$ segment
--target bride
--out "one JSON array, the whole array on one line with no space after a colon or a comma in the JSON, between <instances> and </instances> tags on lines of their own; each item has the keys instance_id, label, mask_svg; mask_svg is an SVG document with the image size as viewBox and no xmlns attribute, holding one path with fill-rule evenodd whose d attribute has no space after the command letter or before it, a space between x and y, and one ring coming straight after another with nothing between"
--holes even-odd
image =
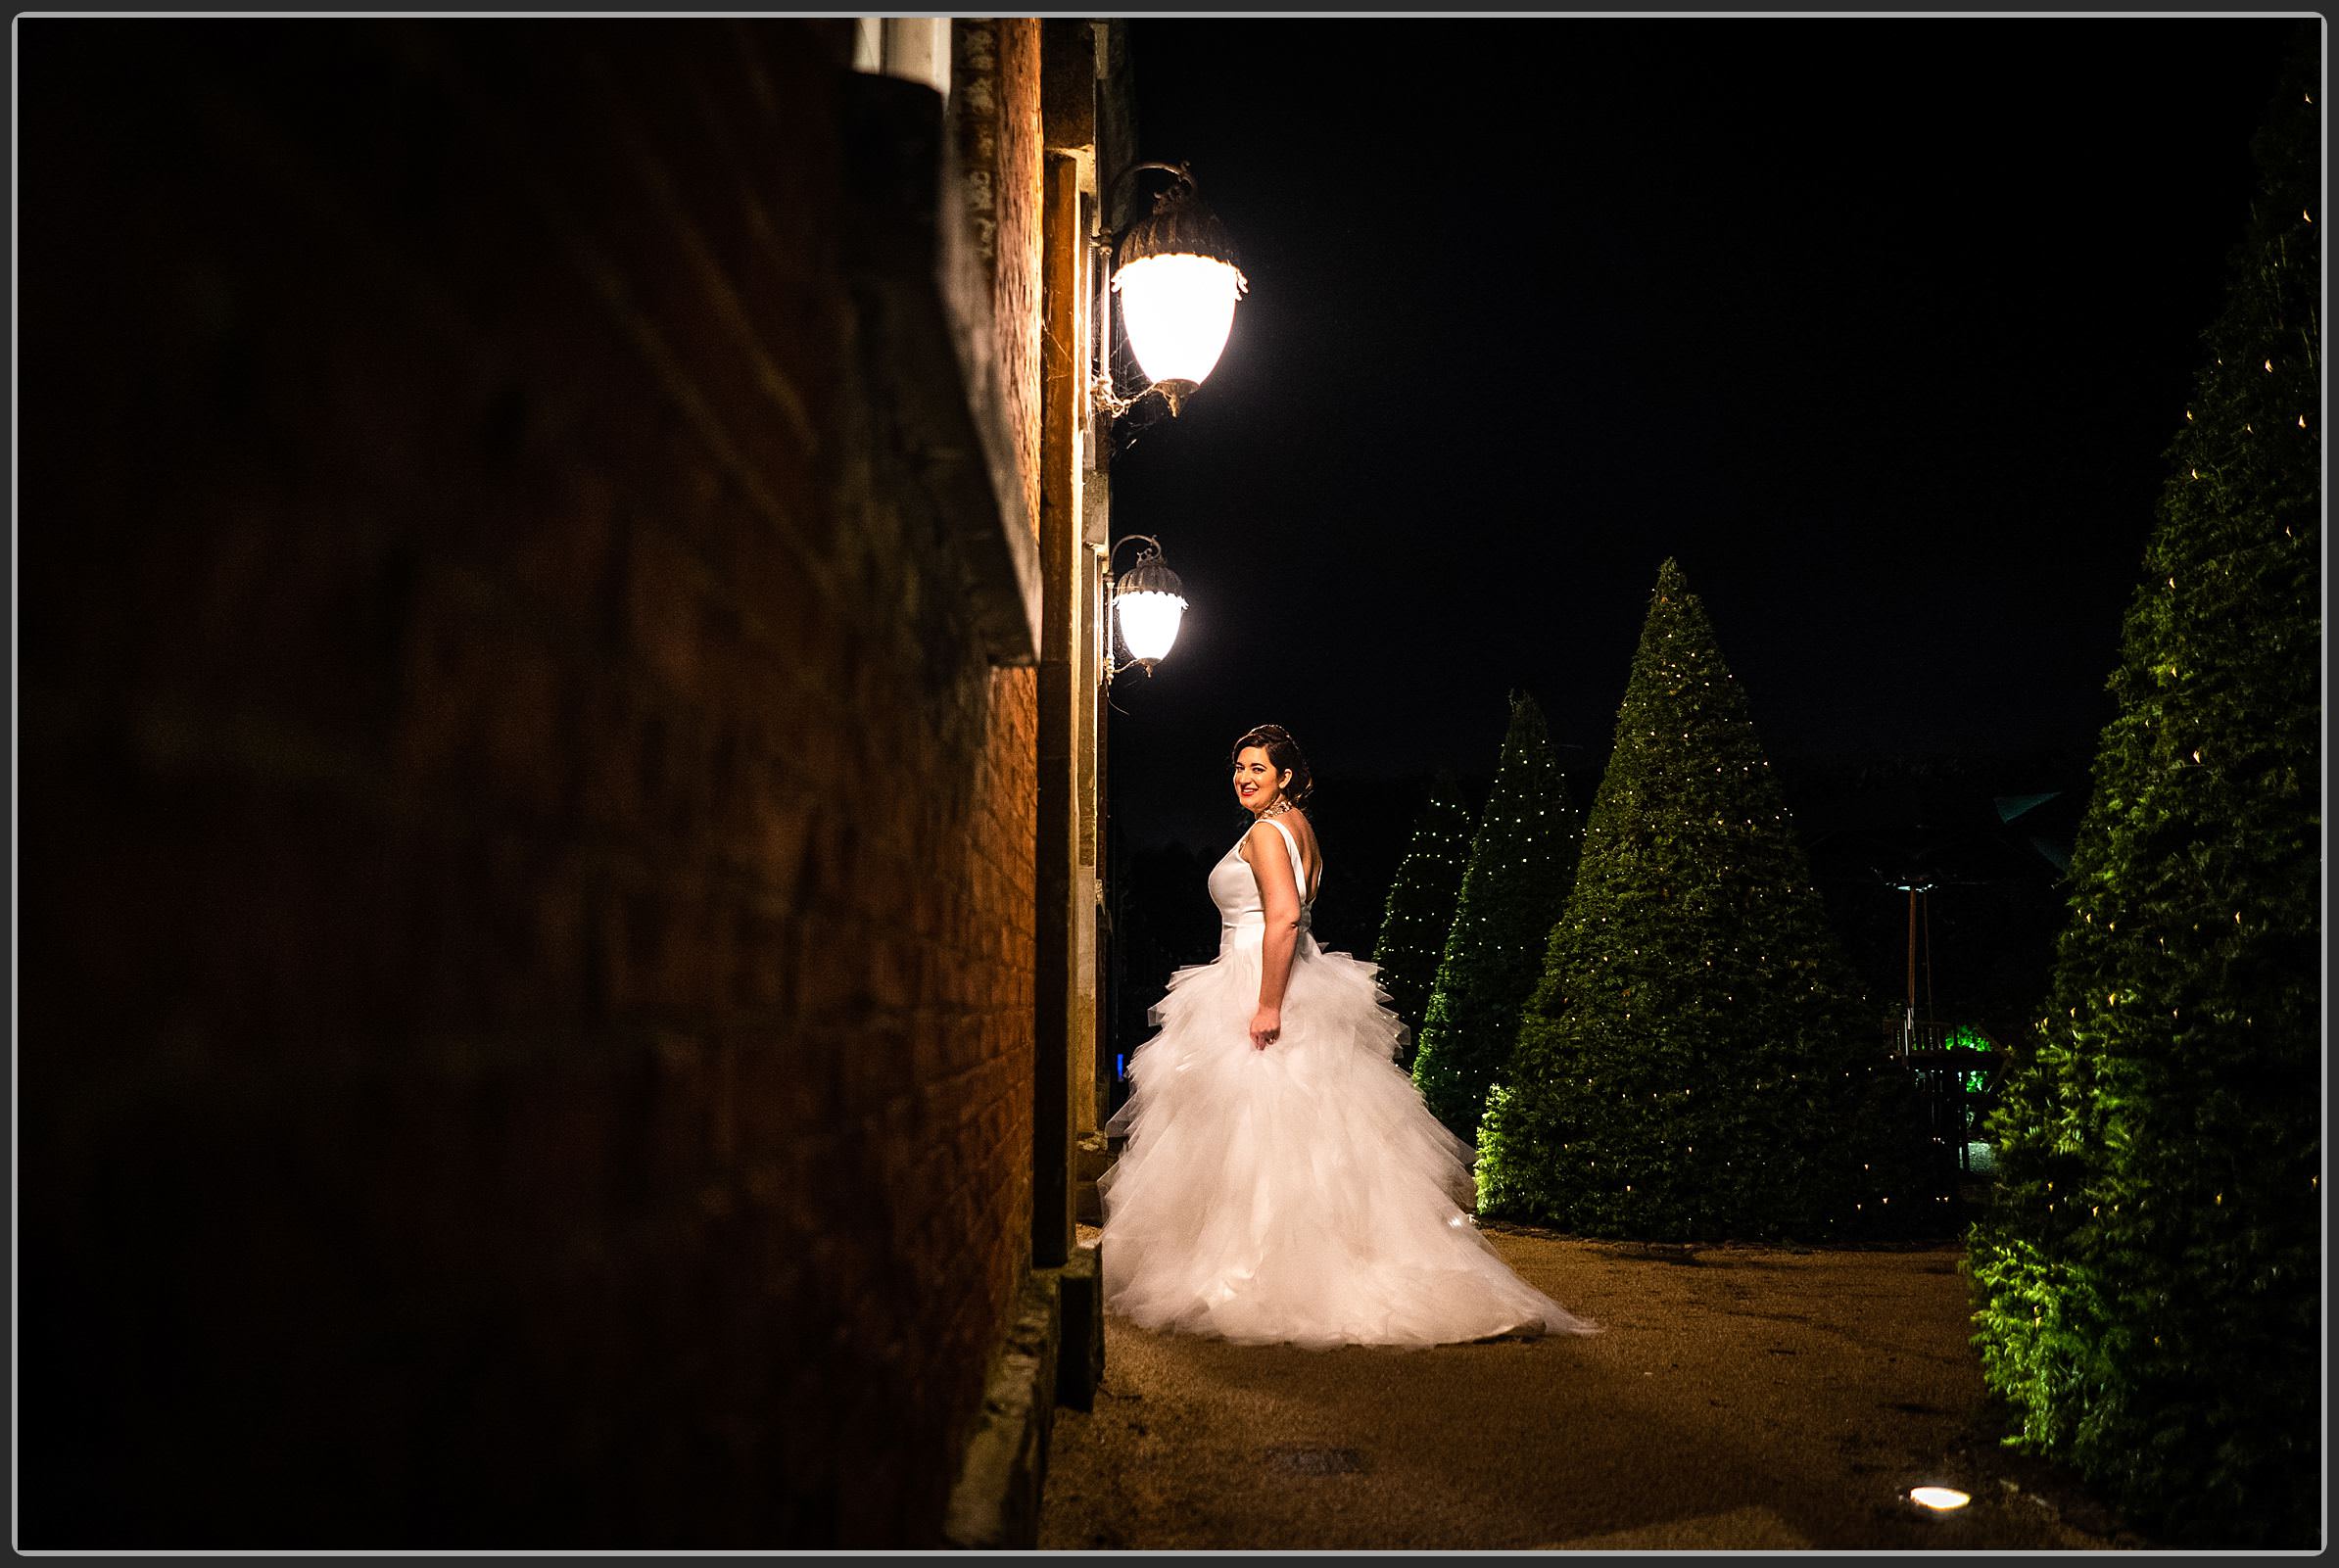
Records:
<instances>
[{"instance_id":1,"label":"bride","mask_svg":"<svg viewBox=\"0 0 2339 1568\"><path fill-rule=\"evenodd\" d=\"M1301 749L1279 726L1246 733L1234 747L1233 789L1255 821L1207 878L1223 926L1217 961L1177 971L1151 1017L1159 1029L1130 1059L1131 1098L1107 1130L1128 1132L1124 1153L1103 1179L1102 1262L1108 1307L1145 1328L1188 1331L1244 1343L1436 1345L1519 1333L1594 1331L1507 1268L1459 1205L1470 1195L1466 1146L1438 1122L1394 1058L1407 1032L1374 981L1377 967L1316 946L1308 927L1321 864L1313 831L1300 808L1313 786Z\"/></svg>"}]
</instances>

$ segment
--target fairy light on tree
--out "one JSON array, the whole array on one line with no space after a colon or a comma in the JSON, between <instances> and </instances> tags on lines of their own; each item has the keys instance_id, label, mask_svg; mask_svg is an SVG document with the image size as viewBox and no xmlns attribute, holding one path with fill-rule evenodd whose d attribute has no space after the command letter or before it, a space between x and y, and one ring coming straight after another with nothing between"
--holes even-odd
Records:
<instances>
[{"instance_id":1,"label":"fairy light on tree","mask_svg":"<svg viewBox=\"0 0 2339 1568\"><path fill-rule=\"evenodd\" d=\"M1580 824L1539 706L1526 693L1516 693L1493 789L1476 833L1419 1036L1412 1071L1429 1107L1459 1137L1472 1140L1489 1084L1509 1057L1520 1004L1535 982L1546 940L1572 884L1581 837Z\"/></svg>"},{"instance_id":2,"label":"fairy light on tree","mask_svg":"<svg viewBox=\"0 0 2339 1568\"><path fill-rule=\"evenodd\" d=\"M1472 824L1456 779L1449 772L1441 772L1433 782L1405 857L1393 879L1372 960L1380 967L1378 981L1391 999L1390 1005L1412 1032L1399 1064L1409 1069L1468 862Z\"/></svg>"},{"instance_id":3,"label":"fairy light on tree","mask_svg":"<svg viewBox=\"0 0 2339 1568\"><path fill-rule=\"evenodd\" d=\"M2058 943L2051 1000L2034 1036L2012 1044L1995 1118L1999 1186L1969 1246L1985 1379L2017 1414L2019 1447L2056 1456L2104 1487L2130 1517L2179 1543L2289 1548L2316 1543L2321 1470L2319 1392L2320 1314L2319 677L2320 460L2316 433L2298 419L2319 400L2319 243L2306 211L2320 188L2317 30L2308 25L2255 146L2261 186L2188 412L2166 455L2170 468L2111 686L2118 708L2099 739L2092 797L2071 858L2072 911Z\"/></svg>"},{"instance_id":4,"label":"fairy light on tree","mask_svg":"<svg viewBox=\"0 0 2339 1568\"><path fill-rule=\"evenodd\" d=\"M1724 664L1709 622L1673 560L1661 567L1617 723L1615 745L1587 823L1575 890L1551 936L1542 976L1524 1006L1514 1055L1486 1111L1478 1170L1480 1212L1551 1223L1582 1234L1675 1239L1793 1236L1821 1239L1929 1222L1931 1152L1908 1076L1875 1038L1870 1007L1827 924L1807 864L1751 725L1744 694Z\"/></svg>"}]
</instances>

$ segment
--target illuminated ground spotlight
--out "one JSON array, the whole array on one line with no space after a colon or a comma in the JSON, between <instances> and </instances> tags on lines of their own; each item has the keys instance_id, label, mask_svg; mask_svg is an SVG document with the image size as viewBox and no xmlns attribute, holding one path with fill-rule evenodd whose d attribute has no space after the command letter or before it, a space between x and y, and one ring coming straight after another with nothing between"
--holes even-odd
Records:
<instances>
[{"instance_id":1,"label":"illuminated ground spotlight","mask_svg":"<svg viewBox=\"0 0 2339 1568\"><path fill-rule=\"evenodd\" d=\"M1964 1507L1972 1500L1968 1493L1949 1488L1934 1486L1920 1486L1910 1490L1907 1496L1913 1501L1932 1510L1945 1512Z\"/></svg>"}]
</instances>

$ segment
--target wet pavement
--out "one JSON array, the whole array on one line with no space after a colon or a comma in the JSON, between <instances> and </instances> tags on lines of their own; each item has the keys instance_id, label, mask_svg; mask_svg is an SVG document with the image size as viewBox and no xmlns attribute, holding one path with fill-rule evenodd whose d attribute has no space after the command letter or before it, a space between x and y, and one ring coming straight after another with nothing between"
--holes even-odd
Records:
<instances>
[{"instance_id":1,"label":"wet pavement","mask_svg":"<svg viewBox=\"0 0 2339 1568\"><path fill-rule=\"evenodd\" d=\"M1049 1550L1570 1549L1822 1549L2054 1551L2147 1546L2064 1473L1998 1449L1971 1331L1960 1249L1831 1251L1605 1244L1489 1224L1486 1232L1516 1271L1605 1331L1593 1337L1508 1340L1416 1351L1251 1347L1148 1332L1109 1317L1106 1375L1091 1412L1056 1411L1039 1544ZM1967 1508L1937 1515L1907 1499L1910 1487L1952 1486L1974 1495Z\"/></svg>"}]
</instances>

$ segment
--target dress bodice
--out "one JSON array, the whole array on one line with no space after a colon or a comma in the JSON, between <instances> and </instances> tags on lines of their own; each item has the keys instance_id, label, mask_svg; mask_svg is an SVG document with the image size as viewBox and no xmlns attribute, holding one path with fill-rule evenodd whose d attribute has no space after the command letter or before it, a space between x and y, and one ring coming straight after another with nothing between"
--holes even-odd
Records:
<instances>
[{"instance_id":1,"label":"dress bodice","mask_svg":"<svg viewBox=\"0 0 2339 1568\"><path fill-rule=\"evenodd\" d=\"M1240 852L1243 840L1239 838L1209 874L1208 890L1221 917L1222 938L1240 930L1265 930L1265 912L1256 875ZM1309 897L1306 868L1294 834L1283 823L1267 819L1282 836L1289 854L1295 881L1302 895L1299 927L1304 935L1310 928L1313 899Z\"/></svg>"}]
</instances>

